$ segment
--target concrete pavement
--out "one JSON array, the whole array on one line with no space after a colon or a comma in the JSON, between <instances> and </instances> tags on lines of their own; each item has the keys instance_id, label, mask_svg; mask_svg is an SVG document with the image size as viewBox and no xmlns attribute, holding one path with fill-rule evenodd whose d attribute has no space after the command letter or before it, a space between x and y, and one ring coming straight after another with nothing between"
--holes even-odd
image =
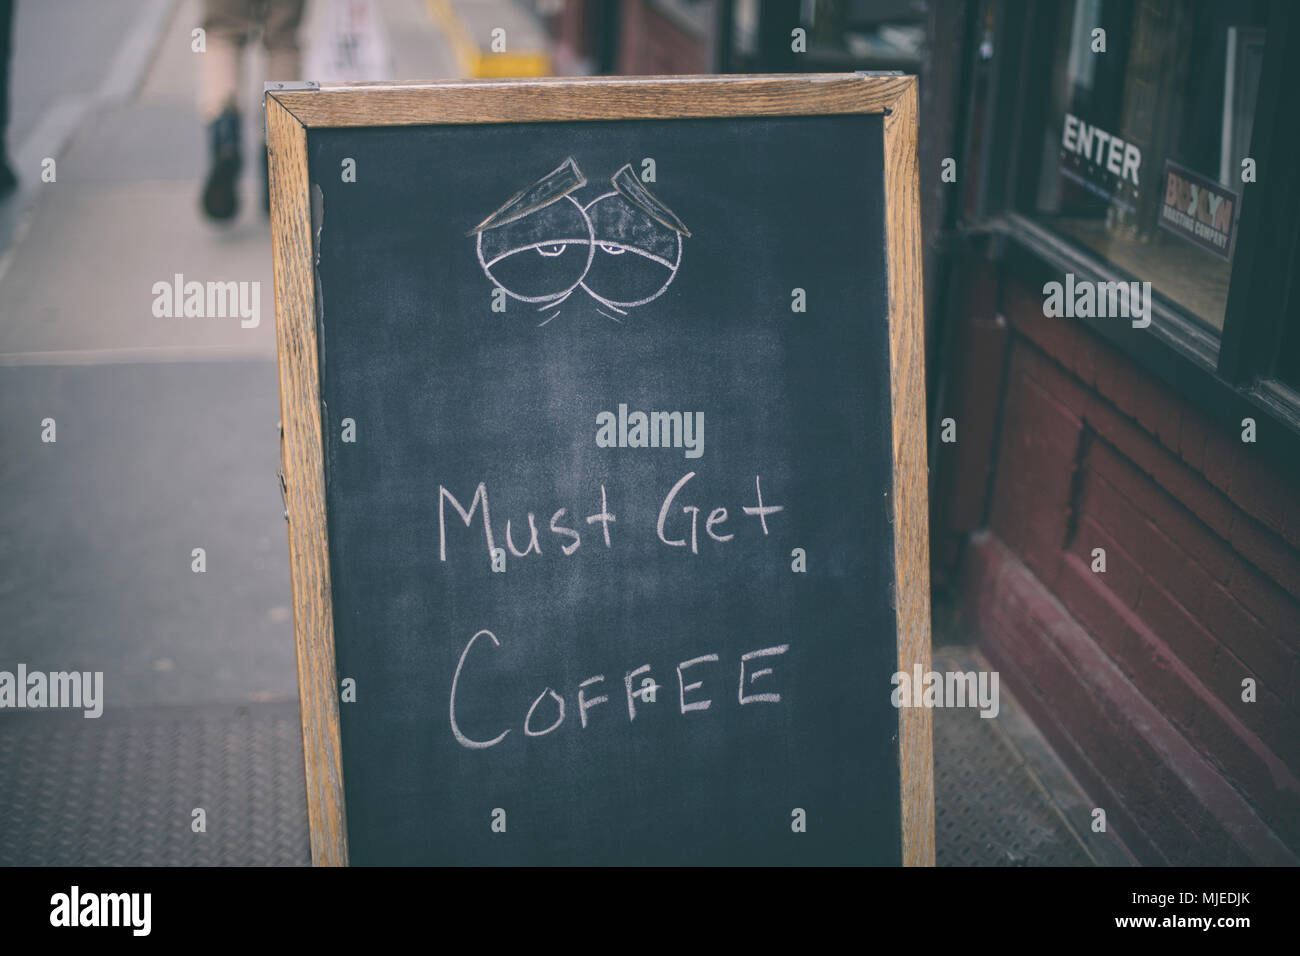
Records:
<instances>
[{"instance_id":1,"label":"concrete pavement","mask_svg":"<svg viewBox=\"0 0 1300 956\"><path fill-rule=\"evenodd\" d=\"M13 141L20 144L28 210L0 258L0 661L39 669L104 671L108 708L141 704L294 699L297 693L285 532L277 483L279 410L269 229L260 205L260 54L245 58L245 168L241 216L227 228L202 221L197 200L206 164L204 133L195 114L198 62L189 40L202 15L199 0L123 0L30 4L19 1L15 35ZM452 55L420 0L391 0L377 5L397 75L425 78L455 75ZM179 273L188 280L245 282L259 291L260 323L245 329L238 318L161 318L155 316L153 286ZM305 46L328 39L328 7L318 0L303 27ZM40 183L40 152L56 158L56 182ZM206 572L192 571L194 548L205 549ZM55 443L41 441L46 418L56 420Z\"/></svg>"}]
</instances>

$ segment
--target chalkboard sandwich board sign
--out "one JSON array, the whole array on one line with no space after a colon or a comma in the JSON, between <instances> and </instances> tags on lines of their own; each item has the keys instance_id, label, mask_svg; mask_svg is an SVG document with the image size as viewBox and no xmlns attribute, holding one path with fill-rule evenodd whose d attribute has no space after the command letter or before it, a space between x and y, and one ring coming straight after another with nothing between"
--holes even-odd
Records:
<instances>
[{"instance_id":1,"label":"chalkboard sandwich board sign","mask_svg":"<svg viewBox=\"0 0 1300 956\"><path fill-rule=\"evenodd\" d=\"M912 77L849 75L568 79L269 89L266 97L286 498L312 850L316 864L926 864L934 862L931 730L925 708L894 708L892 676L930 668L916 83Z\"/></svg>"}]
</instances>

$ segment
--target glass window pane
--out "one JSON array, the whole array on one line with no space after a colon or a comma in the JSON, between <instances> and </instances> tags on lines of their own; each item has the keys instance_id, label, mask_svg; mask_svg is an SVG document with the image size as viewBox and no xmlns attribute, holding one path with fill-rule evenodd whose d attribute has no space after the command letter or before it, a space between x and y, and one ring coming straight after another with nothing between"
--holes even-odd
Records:
<instances>
[{"instance_id":1,"label":"glass window pane","mask_svg":"<svg viewBox=\"0 0 1300 956\"><path fill-rule=\"evenodd\" d=\"M1056 26L1045 129L1036 145L1037 185L1032 212L1135 279L1150 281L1154 289L1212 328L1221 331L1242 194L1242 162L1248 155L1262 59L1267 3L1172 0L1075 0L1062 4Z\"/></svg>"}]
</instances>

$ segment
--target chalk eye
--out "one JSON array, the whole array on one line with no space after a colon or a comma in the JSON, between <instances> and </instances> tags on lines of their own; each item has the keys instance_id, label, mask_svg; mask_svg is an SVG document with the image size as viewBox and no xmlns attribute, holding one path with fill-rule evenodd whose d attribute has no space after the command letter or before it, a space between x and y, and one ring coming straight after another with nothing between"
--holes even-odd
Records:
<instances>
[{"instance_id":1,"label":"chalk eye","mask_svg":"<svg viewBox=\"0 0 1300 956\"><path fill-rule=\"evenodd\" d=\"M598 198L585 208L591 221L596 251L583 284L589 292L608 303L621 308L643 304L658 296L672 281L681 258L681 240L679 234L661 223L616 191ZM612 257L622 257L616 263Z\"/></svg>"},{"instance_id":2,"label":"chalk eye","mask_svg":"<svg viewBox=\"0 0 1300 956\"><path fill-rule=\"evenodd\" d=\"M545 303L562 298L577 287L588 267L593 253L591 224L579 204L570 197L566 196L517 219L478 233L478 253L484 269L492 280L514 297L526 302Z\"/></svg>"}]
</instances>

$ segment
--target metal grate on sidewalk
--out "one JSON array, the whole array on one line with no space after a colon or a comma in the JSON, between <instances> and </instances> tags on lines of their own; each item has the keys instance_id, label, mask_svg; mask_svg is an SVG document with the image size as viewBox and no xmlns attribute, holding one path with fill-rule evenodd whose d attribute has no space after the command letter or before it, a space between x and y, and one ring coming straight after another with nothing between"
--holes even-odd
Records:
<instances>
[{"instance_id":1,"label":"metal grate on sidewalk","mask_svg":"<svg viewBox=\"0 0 1300 956\"><path fill-rule=\"evenodd\" d=\"M1093 833L1090 824L1093 804L1004 685L999 688L1000 710L995 718L982 718L976 708L934 709L934 729L936 824L936 863L941 866L1126 866L1136 863L1116 833ZM972 646L949 645L934 648L933 667L936 671L991 671L991 664Z\"/></svg>"},{"instance_id":2,"label":"metal grate on sidewalk","mask_svg":"<svg viewBox=\"0 0 1300 956\"><path fill-rule=\"evenodd\" d=\"M134 707L87 720L80 712L10 711L0 716L0 865L84 866L149 865L302 865L310 863L301 739L297 701L228 705ZM195 832L196 809L204 810L206 832Z\"/></svg>"},{"instance_id":3,"label":"metal grate on sidewalk","mask_svg":"<svg viewBox=\"0 0 1300 956\"><path fill-rule=\"evenodd\" d=\"M1049 800L1038 790L1019 755L1001 739L992 719L982 719L975 709L935 710L936 860L940 866L1088 866L1095 865L1062 821Z\"/></svg>"}]
</instances>

